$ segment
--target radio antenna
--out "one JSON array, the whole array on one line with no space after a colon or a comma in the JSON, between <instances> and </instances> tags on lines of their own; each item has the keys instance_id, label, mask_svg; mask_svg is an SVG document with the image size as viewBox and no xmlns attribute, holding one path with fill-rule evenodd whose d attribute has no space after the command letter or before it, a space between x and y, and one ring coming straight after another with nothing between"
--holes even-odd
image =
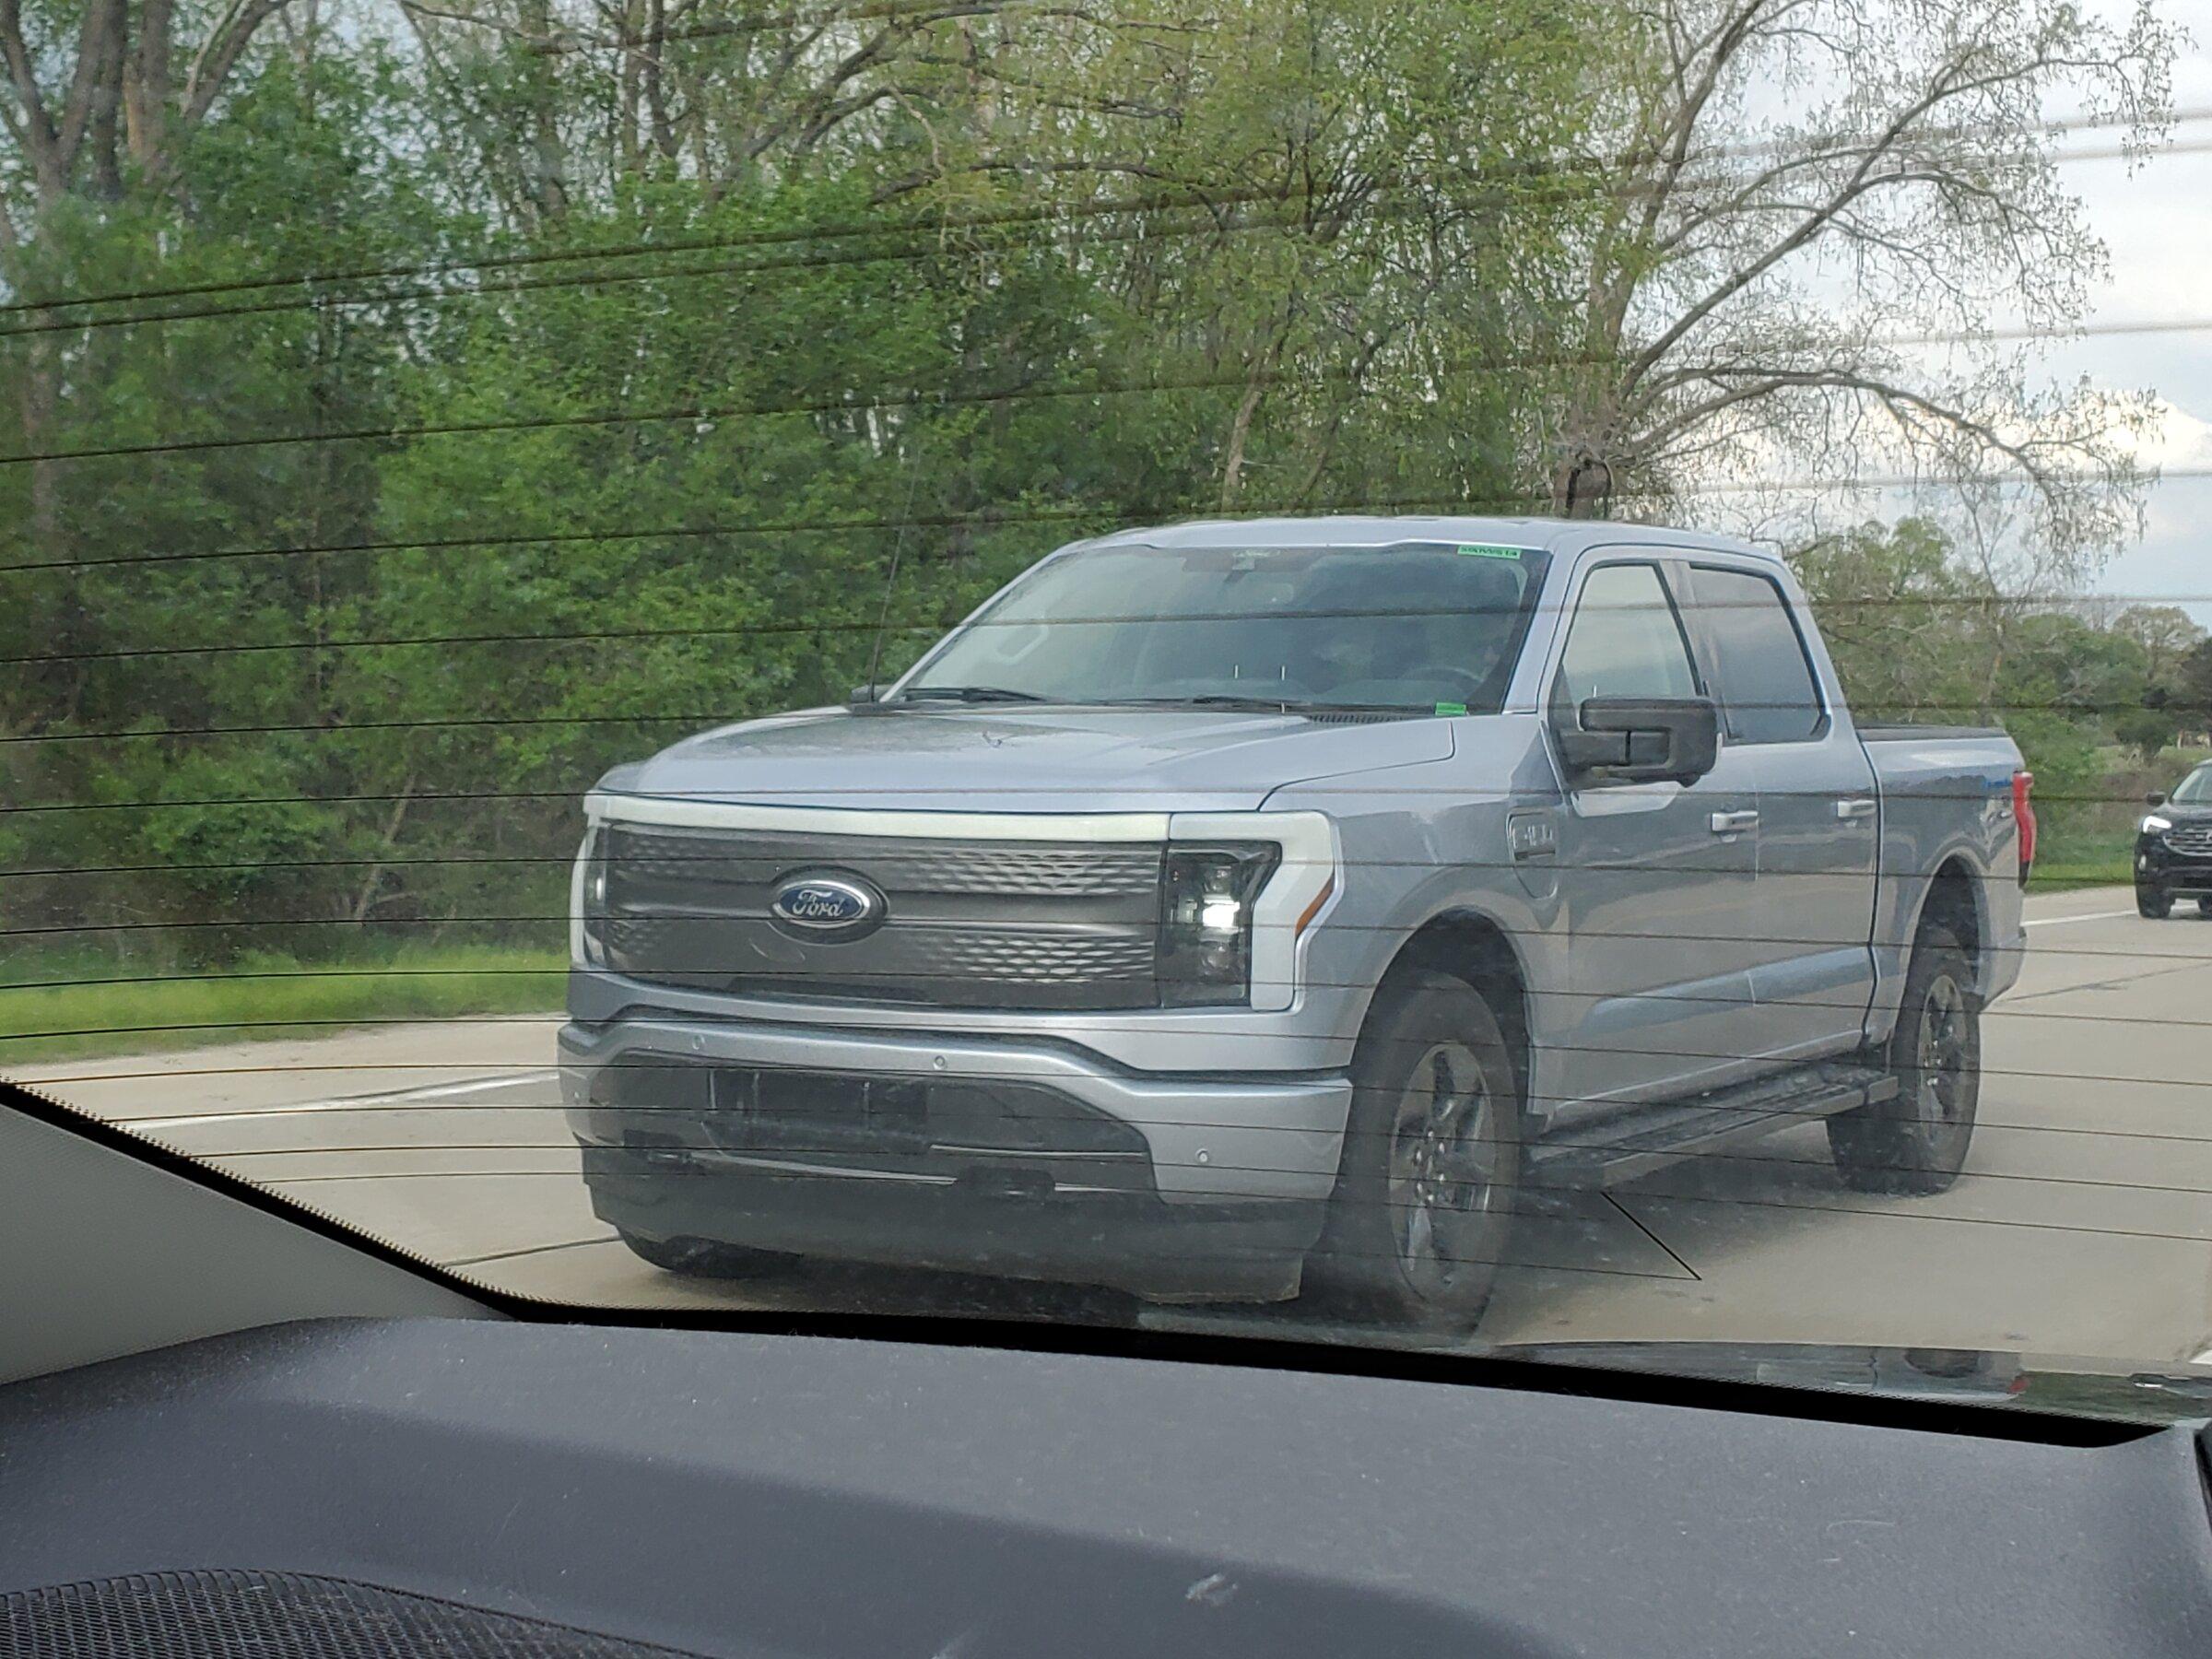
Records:
<instances>
[{"instance_id":1,"label":"radio antenna","mask_svg":"<svg viewBox=\"0 0 2212 1659\"><path fill-rule=\"evenodd\" d=\"M889 612L919 483L919 458L920 441L918 436L909 459L909 486L895 538L893 553L888 567L872 646L865 684L870 703L876 700L880 659Z\"/></svg>"}]
</instances>

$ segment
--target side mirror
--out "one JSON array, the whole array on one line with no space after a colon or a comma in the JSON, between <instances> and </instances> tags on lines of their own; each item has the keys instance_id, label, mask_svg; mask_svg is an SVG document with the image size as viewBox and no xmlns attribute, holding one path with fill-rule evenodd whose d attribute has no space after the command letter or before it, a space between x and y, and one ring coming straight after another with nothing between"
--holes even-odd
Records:
<instances>
[{"instance_id":1,"label":"side mirror","mask_svg":"<svg viewBox=\"0 0 2212 1659\"><path fill-rule=\"evenodd\" d=\"M877 703L879 700L879 688L877 685L871 683L853 688L847 700L848 706L864 706Z\"/></svg>"},{"instance_id":2,"label":"side mirror","mask_svg":"<svg viewBox=\"0 0 2212 1659\"><path fill-rule=\"evenodd\" d=\"M1710 772L1717 762L1719 723L1716 706L1710 699L1650 699L1606 697L1587 700L1580 707L1581 730L1557 732L1561 755L1570 772L1618 782L1670 781L1687 784Z\"/></svg>"},{"instance_id":3,"label":"side mirror","mask_svg":"<svg viewBox=\"0 0 2212 1659\"><path fill-rule=\"evenodd\" d=\"M2153 791L2147 794L2144 798L2146 805L2152 807L2162 806L2168 800L2165 792Z\"/></svg>"}]
</instances>

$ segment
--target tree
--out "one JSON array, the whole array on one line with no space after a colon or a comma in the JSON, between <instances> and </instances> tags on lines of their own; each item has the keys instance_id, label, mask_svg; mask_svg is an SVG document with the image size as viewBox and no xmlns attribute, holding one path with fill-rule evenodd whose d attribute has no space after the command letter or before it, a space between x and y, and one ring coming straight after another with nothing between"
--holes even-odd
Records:
<instances>
[{"instance_id":1,"label":"tree","mask_svg":"<svg viewBox=\"0 0 2212 1659\"><path fill-rule=\"evenodd\" d=\"M2179 671L2189 653L2207 633L2183 609L2176 606L2134 606L2122 610L2112 623L2113 630L2135 641L2145 653L2152 697L2168 701L2180 692Z\"/></svg>"},{"instance_id":2,"label":"tree","mask_svg":"<svg viewBox=\"0 0 2212 1659\"><path fill-rule=\"evenodd\" d=\"M2138 478L2128 441L2148 417L2146 401L2088 389L2038 390L2024 355L2001 348L1990 320L2007 312L2034 331L2063 331L2082 317L2105 253L2057 175L2046 102L2068 93L2085 119L2142 138L2160 120L2176 34L2145 5L2116 27L2066 0L1655 0L1601 9L1612 23L1586 56L1601 141L1588 206L1571 244L1572 324L1538 351L1557 365L1535 439L1555 511L1590 514L1615 498L1653 501L1708 475L1839 482L1884 465L1970 487L2024 482L2041 549L2053 568L2070 574L2131 527Z\"/></svg>"},{"instance_id":3,"label":"tree","mask_svg":"<svg viewBox=\"0 0 2212 1659\"><path fill-rule=\"evenodd\" d=\"M2199 732L2212 731L2212 638L2195 643L2182 660L2176 674L2177 693L2172 705L2193 729Z\"/></svg>"},{"instance_id":4,"label":"tree","mask_svg":"<svg viewBox=\"0 0 2212 1659\"><path fill-rule=\"evenodd\" d=\"M2146 705L2123 711L2113 723L2114 735L2122 746L2133 751L2147 764L2155 760L2161 750L2173 741L2179 730L2179 720L2172 709Z\"/></svg>"},{"instance_id":5,"label":"tree","mask_svg":"<svg viewBox=\"0 0 2212 1659\"><path fill-rule=\"evenodd\" d=\"M2003 654L2003 637L2010 608L1985 575L1959 558L1941 528L1927 520L1910 519L1889 526L1871 524L1811 542L1789 556L1813 604L1851 705L1871 718L1963 721L1989 717Z\"/></svg>"},{"instance_id":6,"label":"tree","mask_svg":"<svg viewBox=\"0 0 2212 1659\"><path fill-rule=\"evenodd\" d=\"M0 64L6 71L0 119L14 156L0 153L0 279L14 295L63 292L63 268L38 256L76 194L114 203L131 187L160 190L171 183L182 146L216 108L254 39L291 0L234 0L208 18L195 6L180 14L174 0L34 0L27 16L22 0L0 0ZM41 337L26 347L29 362L20 381L20 419L29 448L36 452L53 420L64 371L60 343ZM35 464L30 504L37 531L50 546L62 539L53 468ZM52 324L52 314L40 311L32 320ZM179 22L202 24L196 33Z\"/></svg>"}]
</instances>

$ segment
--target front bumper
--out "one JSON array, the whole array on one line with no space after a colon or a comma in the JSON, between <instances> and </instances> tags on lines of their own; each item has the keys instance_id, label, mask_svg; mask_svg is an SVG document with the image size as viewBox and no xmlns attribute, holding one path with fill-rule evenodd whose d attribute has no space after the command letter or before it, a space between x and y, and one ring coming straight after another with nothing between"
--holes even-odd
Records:
<instances>
[{"instance_id":1,"label":"front bumper","mask_svg":"<svg viewBox=\"0 0 2212 1659\"><path fill-rule=\"evenodd\" d=\"M559 1039L563 1092L597 1213L628 1231L656 1239L693 1238L817 1257L1103 1283L1155 1295L1261 1294L1292 1282L1297 1261L1317 1238L1335 1179L1351 1087L1344 1077L1169 1077L1126 1073L1071 1046L954 1035L630 1018L598 1027L571 1022Z\"/></svg>"},{"instance_id":2,"label":"front bumper","mask_svg":"<svg viewBox=\"0 0 2212 1659\"><path fill-rule=\"evenodd\" d=\"M2140 836L2136 848L2135 880L2137 888L2174 897L2212 897L2212 856L2177 853L2168 847L2160 836Z\"/></svg>"}]
</instances>

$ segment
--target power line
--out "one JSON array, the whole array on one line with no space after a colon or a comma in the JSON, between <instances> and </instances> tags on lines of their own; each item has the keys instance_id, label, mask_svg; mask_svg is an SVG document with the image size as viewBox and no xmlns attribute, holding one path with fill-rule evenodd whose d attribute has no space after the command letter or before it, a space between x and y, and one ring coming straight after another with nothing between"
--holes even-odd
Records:
<instances>
[{"instance_id":1,"label":"power line","mask_svg":"<svg viewBox=\"0 0 2212 1659\"><path fill-rule=\"evenodd\" d=\"M437 260L72 295L52 295L0 304L0 316L162 299L190 298L276 288L396 279L471 271L518 269L577 260L660 256L882 234L936 234L1023 224L1046 224L1173 208L1205 210L1281 201L1279 191L1221 191L1199 184L1178 197L1160 195L959 214L916 215L896 221L831 221L730 236L678 238L596 248L484 253ZM1547 177L1574 177L1634 169L1637 156L1587 158L1567 162L1530 161L1480 171L1512 182ZM2129 117L2079 117L1988 130L1993 136L2034 132L2045 136L2129 129L2139 124ZM1808 141L1800 137L1712 147L1697 159L1745 159L1781 154ZM2168 124L2192 124L2212 118L2210 106L2184 106L2168 113ZM1852 134L1813 135L1812 142L1847 147Z\"/></svg>"},{"instance_id":2,"label":"power line","mask_svg":"<svg viewBox=\"0 0 2212 1659\"><path fill-rule=\"evenodd\" d=\"M268 315L328 309L358 309L475 300L572 288L766 275L776 271L846 268L877 264L912 264L982 252L975 244L948 251L942 224L916 222L873 231L855 226L821 239L841 241L872 235L921 238L922 246L884 251L846 249L698 266L530 276L459 288L388 288L359 294L324 292L238 304L79 318L50 317L0 330L0 338ZM1242 236L1303 225L1312 204L1257 190L1193 201L1149 200L1017 210L972 227L977 229L1067 229L1074 221L1137 215L1150 221L1126 229L1091 232L1083 242L1088 250L1125 242ZM2120 324L2053 330L2011 326L1983 333L1907 334L1874 344L1927 345L2153 332L2152 326ZM729 253L763 244L760 238L778 232L688 239L668 250L621 249L597 256L615 261L696 253ZM1363 212L1363 222L1391 222L1431 214L1438 203L1418 197L1398 206L1378 198ZM2069 153L2067 160L2122 159L2134 154L2127 147ZM1735 181L1714 180L1677 186L1678 194L1724 193ZM2212 138L2166 147L2160 155L2212 153ZM1483 206L1488 196L1447 197L1445 205L1465 213ZM1271 212L1223 222L1222 206L1267 207ZM545 262L580 263L595 256L582 250L546 254ZM1184 227L1163 227L1149 216L1185 213L1195 222ZM334 286L343 278L309 276L297 281L311 288ZM995 251L1018 253L1027 244L1009 241ZM1503 245L1497 236L1478 237L1482 245ZM1516 208L1530 205L1524 195L1507 198ZM257 291L268 284L252 283L239 291Z\"/></svg>"},{"instance_id":3,"label":"power line","mask_svg":"<svg viewBox=\"0 0 2212 1659\"><path fill-rule=\"evenodd\" d=\"M702 424L792 416L880 416L891 413L1063 400L1249 389L1255 382L1253 370L1240 370L1124 382L1100 379L1084 384L1032 385L1013 389L910 389L870 397L841 395L729 405L688 404L672 407L363 427L319 431L272 432L0 454L0 466L223 452L307 444L332 444L630 425ZM1571 366L1589 360L1573 357L1506 357L1492 360L1472 356L1441 371L1452 378ZM1260 375L1259 382L1280 389L1306 384L1316 378L1316 371L1279 369ZM1319 379L1352 384L1359 378L1355 371L1320 371ZM1903 344L1936 344L1947 336L1925 334L1900 336ZM1823 487L1879 487L1877 480L1823 481ZM1684 485L1672 493L1710 493L1713 485ZM2002 481L2004 474L1960 477L1960 482ZM2207 469L2168 468L2161 476L2189 476ZM2034 475L2020 471L2018 481L2035 481ZM1905 477L1902 485L1935 481ZM2192 321L2179 327L2212 326Z\"/></svg>"}]
</instances>

